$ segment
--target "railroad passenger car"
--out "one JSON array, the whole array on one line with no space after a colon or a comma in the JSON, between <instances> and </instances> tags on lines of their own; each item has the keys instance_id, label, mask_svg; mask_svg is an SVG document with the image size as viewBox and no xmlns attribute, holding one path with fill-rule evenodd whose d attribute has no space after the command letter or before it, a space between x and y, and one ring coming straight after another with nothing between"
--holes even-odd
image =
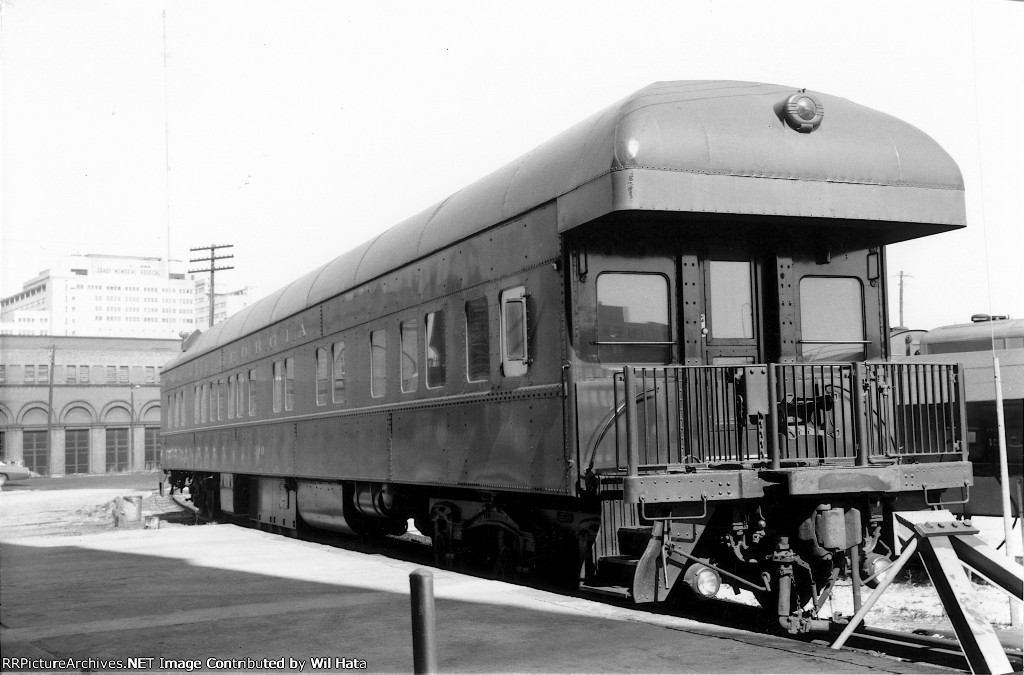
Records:
<instances>
[{"instance_id":1,"label":"railroad passenger car","mask_svg":"<svg viewBox=\"0 0 1024 675\"><path fill-rule=\"evenodd\" d=\"M885 245L964 227L963 181L955 163L930 137L904 122L835 96L776 85L725 81L658 82L622 99L512 163L310 273L191 340L164 371L164 469L204 510L234 514L286 532L308 527L370 535L403 531L409 518L431 539L439 565L473 564L508 578L533 573L644 602L715 593L721 580L754 591L784 629L798 632L823 626L816 616L838 577L873 570L888 553L887 512L957 500L973 478L965 456L962 383L957 365L887 364Z\"/></svg>"},{"instance_id":2,"label":"railroad passenger car","mask_svg":"<svg viewBox=\"0 0 1024 675\"><path fill-rule=\"evenodd\" d=\"M953 510L976 516L1002 516L998 433L993 356L999 359L1003 403L1004 431L1007 452L1012 516L1018 517L1024 508L1024 480L1022 476L1022 459L1024 455L1024 320L981 314L972 316L971 323L944 326L925 332L920 338L920 355L906 362L925 361L960 362L965 383L966 418L968 430L968 451L975 480L967 504Z\"/></svg>"}]
</instances>

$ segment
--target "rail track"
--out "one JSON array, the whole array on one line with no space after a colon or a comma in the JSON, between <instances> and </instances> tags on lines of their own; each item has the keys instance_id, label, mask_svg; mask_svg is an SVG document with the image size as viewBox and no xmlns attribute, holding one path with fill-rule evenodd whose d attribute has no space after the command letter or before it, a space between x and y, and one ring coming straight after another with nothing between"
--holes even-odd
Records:
<instances>
[{"instance_id":1,"label":"rail track","mask_svg":"<svg viewBox=\"0 0 1024 675\"><path fill-rule=\"evenodd\" d=\"M684 606L675 604L637 605L628 600L584 591L569 593L563 588L519 579L511 581L554 592L654 614L676 616L711 624L746 630L759 634L774 633L801 642L829 646L837 633L794 636L781 634L776 630L777 624L769 619L756 607L723 599L697 600ZM914 627L899 631L862 626L850 638L845 648L880 654L907 662L925 664L969 672L970 668L961 647L953 637L919 633ZM300 539L357 552L381 554L395 559L434 567L433 553L429 538L412 531L404 535L372 539L350 537L319 530L307 529L300 533ZM1024 669L1024 655L1020 645L1008 645L1004 643L1005 653L1015 673ZM187 500L175 494L175 502L195 514L194 524L215 522L198 514ZM258 528L254 522L238 518L223 518L216 522L228 522L245 527ZM463 573L479 576L485 576L473 570L458 570Z\"/></svg>"}]
</instances>

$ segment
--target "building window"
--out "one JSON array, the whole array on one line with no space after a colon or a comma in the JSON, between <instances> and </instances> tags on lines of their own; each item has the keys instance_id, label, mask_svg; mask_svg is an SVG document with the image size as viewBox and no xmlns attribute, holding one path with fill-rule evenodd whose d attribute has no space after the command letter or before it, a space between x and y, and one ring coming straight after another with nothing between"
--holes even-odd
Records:
<instances>
[{"instance_id":1,"label":"building window","mask_svg":"<svg viewBox=\"0 0 1024 675\"><path fill-rule=\"evenodd\" d=\"M147 426L144 430L144 439L145 465L146 469L154 469L159 466L161 459L162 443L158 427Z\"/></svg>"},{"instance_id":2,"label":"building window","mask_svg":"<svg viewBox=\"0 0 1024 675\"><path fill-rule=\"evenodd\" d=\"M235 414L236 388L234 377L229 377L227 380L227 386L228 390L227 395L227 419L232 420Z\"/></svg>"},{"instance_id":3,"label":"building window","mask_svg":"<svg viewBox=\"0 0 1024 675\"><path fill-rule=\"evenodd\" d=\"M472 382L488 380L490 372L489 315L487 297L481 297L466 302L465 309L466 333L467 379Z\"/></svg>"},{"instance_id":4,"label":"building window","mask_svg":"<svg viewBox=\"0 0 1024 675\"><path fill-rule=\"evenodd\" d=\"M401 357L400 366L401 392L415 392L418 386L418 323L416 319L400 322Z\"/></svg>"},{"instance_id":5,"label":"building window","mask_svg":"<svg viewBox=\"0 0 1024 675\"><path fill-rule=\"evenodd\" d=\"M201 388L201 403L200 407L201 413L201 422L205 424L208 420L209 400L209 384L204 383Z\"/></svg>"},{"instance_id":6,"label":"building window","mask_svg":"<svg viewBox=\"0 0 1024 675\"><path fill-rule=\"evenodd\" d=\"M286 410L293 410L295 403L295 361L293 357L285 358L285 384L284 401Z\"/></svg>"},{"instance_id":7,"label":"building window","mask_svg":"<svg viewBox=\"0 0 1024 675\"><path fill-rule=\"evenodd\" d=\"M281 411L282 403L283 382L284 374L284 365L282 361L273 362L273 411L276 413Z\"/></svg>"},{"instance_id":8,"label":"building window","mask_svg":"<svg viewBox=\"0 0 1024 675\"><path fill-rule=\"evenodd\" d=\"M67 383L72 384L77 383L77 369L75 365L65 365L65 378Z\"/></svg>"},{"instance_id":9,"label":"building window","mask_svg":"<svg viewBox=\"0 0 1024 675\"><path fill-rule=\"evenodd\" d=\"M7 379L6 370L6 365L0 364L0 384L5 384Z\"/></svg>"},{"instance_id":10,"label":"building window","mask_svg":"<svg viewBox=\"0 0 1024 675\"><path fill-rule=\"evenodd\" d=\"M150 383L154 383L156 380L156 370L155 366L145 366L145 382Z\"/></svg>"},{"instance_id":11,"label":"building window","mask_svg":"<svg viewBox=\"0 0 1024 675\"><path fill-rule=\"evenodd\" d=\"M386 333L384 329L371 332L371 397L382 397L386 394L387 388L386 345Z\"/></svg>"},{"instance_id":12,"label":"building window","mask_svg":"<svg viewBox=\"0 0 1024 675\"><path fill-rule=\"evenodd\" d=\"M23 435L23 458L25 466L30 470L42 475L48 475L49 449L48 432L44 430L24 430Z\"/></svg>"},{"instance_id":13,"label":"building window","mask_svg":"<svg viewBox=\"0 0 1024 675\"><path fill-rule=\"evenodd\" d=\"M257 394L258 372L256 369L251 369L249 373L248 409L249 416L254 416L257 411Z\"/></svg>"},{"instance_id":14,"label":"building window","mask_svg":"<svg viewBox=\"0 0 1024 675\"><path fill-rule=\"evenodd\" d=\"M118 366L118 382L121 384L128 384L130 380L129 375L129 366Z\"/></svg>"},{"instance_id":15,"label":"building window","mask_svg":"<svg viewBox=\"0 0 1024 675\"><path fill-rule=\"evenodd\" d=\"M35 382L35 365L25 365L24 368L24 380L23 380L25 384L31 384Z\"/></svg>"},{"instance_id":16,"label":"building window","mask_svg":"<svg viewBox=\"0 0 1024 675\"><path fill-rule=\"evenodd\" d=\"M79 384L88 384L90 381L90 367L83 365L79 367Z\"/></svg>"},{"instance_id":17,"label":"building window","mask_svg":"<svg viewBox=\"0 0 1024 675\"><path fill-rule=\"evenodd\" d=\"M345 345L344 340L333 344L333 393L332 395L334 403L345 403Z\"/></svg>"},{"instance_id":18,"label":"building window","mask_svg":"<svg viewBox=\"0 0 1024 675\"><path fill-rule=\"evenodd\" d=\"M107 473L118 472L128 471L129 440L128 435L130 431L126 428L108 428L106 431L106 469Z\"/></svg>"},{"instance_id":19,"label":"building window","mask_svg":"<svg viewBox=\"0 0 1024 675\"><path fill-rule=\"evenodd\" d=\"M437 388L443 386L446 380L445 320L443 311L431 312L425 316L426 368L426 383L428 388Z\"/></svg>"},{"instance_id":20,"label":"building window","mask_svg":"<svg viewBox=\"0 0 1024 675\"><path fill-rule=\"evenodd\" d=\"M330 385L329 374L329 366L328 353L326 349L321 348L316 350L316 402L319 407L325 405L328 401Z\"/></svg>"},{"instance_id":21,"label":"building window","mask_svg":"<svg viewBox=\"0 0 1024 675\"><path fill-rule=\"evenodd\" d=\"M194 401L193 420L193 424L199 424L201 420L201 391L199 386L194 386Z\"/></svg>"},{"instance_id":22,"label":"building window","mask_svg":"<svg viewBox=\"0 0 1024 675\"><path fill-rule=\"evenodd\" d=\"M106 366L106 384L117 384L117 366Z\"/></svg>"},{"instance_id":23,"label":"building window","mask_svg":"<svg viewBox=\"0 0 1024 675\"><path fill-rule=\"evenodd\" d=\"M67 429L65 433L65 474L89 473L89 429Z\"/></svg>"},{"instance_id":24,"label":"building window","mask_svg":"<svg viewBox=\"0 0 1024 675\"><path fill-rule=\"evenodd\" d=\"M49 383L49 365L39 365L37 369L37 383Z\"/></svg>"}]
</instances>

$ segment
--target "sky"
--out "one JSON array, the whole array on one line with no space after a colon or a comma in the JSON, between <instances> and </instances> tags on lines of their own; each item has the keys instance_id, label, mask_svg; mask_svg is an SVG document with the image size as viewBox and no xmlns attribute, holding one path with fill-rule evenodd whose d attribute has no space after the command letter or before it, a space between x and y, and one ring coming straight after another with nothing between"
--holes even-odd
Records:
<instances>
[{"instance_id":1,"label":"sky","mask_svg":"<svg viewBox=\"0 0 1024 675\"><path fill-rule=\"evenodd\" d=\"M830 1L789 7L760 0L638 2L393 2L222 0L0 0L0 295L8 296L62 255L78 253L160 256L188 261L191 247L233 243L233 270L217 274L219 291L252 285L265 295L538 146L575 122L658 80L725 79L767 82L829 93L902 118L936 139L959 164L966 183L967 229L889 247L891 323L898 324L896 274L905 271L905 325L919 329L964 322L979 312L1024 316L1024 78L1024 2L1009 0Z\"/></svg>"}]
</instances>

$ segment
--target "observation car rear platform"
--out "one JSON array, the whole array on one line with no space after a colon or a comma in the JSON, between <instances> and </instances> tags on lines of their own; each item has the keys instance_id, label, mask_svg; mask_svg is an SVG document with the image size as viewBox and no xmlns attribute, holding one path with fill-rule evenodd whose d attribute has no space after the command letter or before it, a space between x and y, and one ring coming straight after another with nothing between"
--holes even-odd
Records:
<instances>
[{"instance_id":1,"label":"observation car rear platform","mask_svg":"<svg viewBox=\"0 0 1024 675\"><path fill-rule=\"evenodd\" d=\"M439 565L472 564L504 577L537 574L646 602L713 594L722 580L754 591L787 631L821 627L818 613L839 577L870 575L882 567L895 546L890 514L960 501L973 482L965 446L963 381L957 364L888 364L885 245L964 227L963 181L954 162L931 138L904 122L838 97L765 83L657 82L603 110L530 153L186 342L184 353L164 369L165 465L176 485L190 484L198 505L288 531L308 526L368 535L400 531L409 517L432 539Z\"/></svg>"}]
</instances>

